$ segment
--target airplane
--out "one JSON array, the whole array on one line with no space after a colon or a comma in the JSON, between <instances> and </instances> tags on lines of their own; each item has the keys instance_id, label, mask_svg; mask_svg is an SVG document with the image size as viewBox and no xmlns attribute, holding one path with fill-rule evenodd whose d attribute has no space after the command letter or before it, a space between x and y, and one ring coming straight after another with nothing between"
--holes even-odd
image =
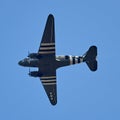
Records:
<instances>
[{"instance_id":1,"label":"airplane","mask_svg":"<svg viewBox=\"0 0 120 120\"><path fill-rule=\"evenodd\" d=\"M51 104L54 105L58 104L57 103L57 93L56 70L61 67L72 65L80 63L85 62L91 71L96 71L97 69L97 59L96 61L97 53L97 47L95 46L91 46L88 50L83 56L79 56L65 55L56 56L55 45L55 31L54 20L54 16L51 14L49 14L47 20L45 27L40 45L40 46L37 53L33 53L29 54L26 58L18 62L19 65L26 67L37 67L38 69L38 71L29 71L29 76L35 77L39 77L44 88Z\"/></svg>"}]
</instances>

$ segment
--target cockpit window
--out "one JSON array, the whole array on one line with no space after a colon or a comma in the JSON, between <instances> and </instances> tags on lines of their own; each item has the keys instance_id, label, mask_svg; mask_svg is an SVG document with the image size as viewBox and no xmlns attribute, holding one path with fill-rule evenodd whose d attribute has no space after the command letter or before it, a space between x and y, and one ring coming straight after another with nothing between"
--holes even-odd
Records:
<instances>
[{"instance_id":1,"label":"cockpit window","mask_svg":"<svg viewBox=\"0 0 120 120\"><path fill-rule=\"evenodd\" d=\"M28 58L26 58L22 60L24 61L24 62L28 60Z\"/></svg>"}]
</instances>

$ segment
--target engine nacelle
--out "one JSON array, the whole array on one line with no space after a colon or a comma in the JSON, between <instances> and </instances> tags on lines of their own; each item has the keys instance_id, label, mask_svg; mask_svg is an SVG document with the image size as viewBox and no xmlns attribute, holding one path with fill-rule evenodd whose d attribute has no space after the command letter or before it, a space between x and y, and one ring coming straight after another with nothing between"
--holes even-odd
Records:
<instances>
[{"instance_id":1,"label":"engine nacelle","mask_svg":"<svg viewBox=\"0 0 120 120\"><path fill-rule=\"evenodd\" d=\"M33 58L40 58L41 56L37 53L30 53L28 56L28 57Z\"/></svg>"},{"instance_id":2,"label":"engine nacelle","mask_svg":"<svg viewBox=\"0 0 120 120\"><path fill-rule=\"evenodd\" d=\"M41 77L43 75L37 71L31 71L33 72L29 72L29 75L32 77Z\"/></svg>"}]
</instances>

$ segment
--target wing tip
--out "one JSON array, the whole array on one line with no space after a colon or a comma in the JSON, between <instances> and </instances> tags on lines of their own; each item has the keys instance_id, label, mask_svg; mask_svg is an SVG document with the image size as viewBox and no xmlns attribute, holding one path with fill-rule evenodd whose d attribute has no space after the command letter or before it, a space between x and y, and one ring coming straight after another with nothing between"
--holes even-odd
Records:
<instances>
[{"instance_id":1,"label":"wing tip","mask_svg":"<svg viewBox=\"0 0 120 120\"><path fill-rule=\"evenodd\" d=\"M55 101L50 103L54 106L57 104L57 101Z\"/></svg>"},{"instance_id":2,"label":"wing tip","mask_svg":"<svg viewBox=\"0 0 120 120\"><path fill-rule=\"evenodd\" d=\"M54 18L53 14L50 13L48 17L49 18L53 18L54 20Z\"/></svg>"},{"instance_id":3,"label":"wing tip","mask_svg":"<svg viewBox=\"0 0 120 120\"><path fill-rule=\"evenodd\" d=\"M57 104L57 96L55 96L51 99L49 98L51 104L54 106Z\"/></svg>"}]
</instances>

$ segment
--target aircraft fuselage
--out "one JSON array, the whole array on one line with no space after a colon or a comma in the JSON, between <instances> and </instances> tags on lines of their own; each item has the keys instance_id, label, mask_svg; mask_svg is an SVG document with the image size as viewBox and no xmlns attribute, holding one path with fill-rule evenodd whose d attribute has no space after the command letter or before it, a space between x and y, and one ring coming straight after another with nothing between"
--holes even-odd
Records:
<instances>
[{"instance_id":1,"label":"aircraft fuselage","mask_svg":"<svg viewBox=\"0 0 120 120\"><path fill-rule=\"evenodd\" d=\"M26 67L37 67L41 68L47 66L51 66L51 62L52 63L55 63L53 64L52 65L52 66L56 68L57 70L57 68L66 66L79 63L83 62L83 57L77 56L69 56L67 55L63 56L65 55L60 56L56 56L56 59L54 59L50 61L49 58L51 56L48 55L47 57L47 55L43 57L42 56L39 58L31 58L29 57L24 59L20 61L19 60L19 65Z\"/></svg>"}]
</instances>

